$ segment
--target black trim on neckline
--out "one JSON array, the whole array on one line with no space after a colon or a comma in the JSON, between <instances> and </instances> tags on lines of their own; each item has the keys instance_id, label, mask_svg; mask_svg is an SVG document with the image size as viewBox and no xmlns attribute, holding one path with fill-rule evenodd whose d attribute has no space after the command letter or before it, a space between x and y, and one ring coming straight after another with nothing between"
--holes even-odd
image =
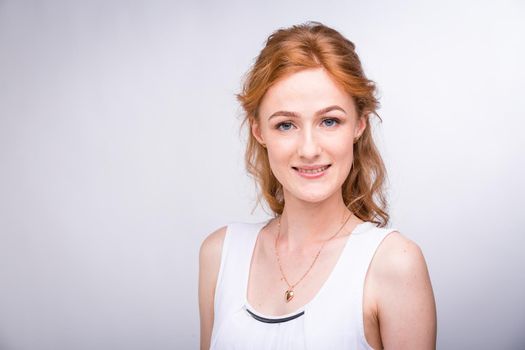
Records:
<instances>
[{"instance_id":1,"label":"black trim on neckline","mask_svg":"<svg viewBox=\"0 0 525 350\"><path fill-rule=\"evenodd\" d=\"M282 318L267 318L257 315L251 311L247 308L246 307L246 311L255 319L261 322L268 323L280 323L290 321L304 315L304 311L301 311L301 312L291 316Z\"/></svg>"}]
</instances>

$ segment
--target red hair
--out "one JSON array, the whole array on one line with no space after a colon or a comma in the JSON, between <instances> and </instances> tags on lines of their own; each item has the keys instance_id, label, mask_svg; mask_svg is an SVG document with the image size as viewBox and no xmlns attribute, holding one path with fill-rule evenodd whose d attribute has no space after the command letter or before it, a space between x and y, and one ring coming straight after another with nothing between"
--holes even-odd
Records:
<instances>
[{"instance_id":1,"label":"red hair","mask_svg":"<svg viewBox=\"0 0 525 350\"><path fill-rule=\"evenodd\" d=\"M277 215L282 214L284 206L283 188L271 171L266 150L257 141L250 131L253 122L258 120L259 107L267 90L281 78L305 69L322 67L354 99L358 116L366 118L366 128L354 147L354 160L352 168L342 187L342 194L345 205L360 219L373 222L381 226L387 225L389 218L384 187L386 173L385 166L373 140L369 120L370 115L377 115L378 103L375 84L365 76L360 60L355 51L355 45L337 31L318 22L309 22L276 31L268 37L266 44L246 76L241 93L236 95L244 110L245 116L242 125L248 124L248 139L245 155L245 162L247 170L254 178L271 210Z\"/></svg>"}]
</instances>

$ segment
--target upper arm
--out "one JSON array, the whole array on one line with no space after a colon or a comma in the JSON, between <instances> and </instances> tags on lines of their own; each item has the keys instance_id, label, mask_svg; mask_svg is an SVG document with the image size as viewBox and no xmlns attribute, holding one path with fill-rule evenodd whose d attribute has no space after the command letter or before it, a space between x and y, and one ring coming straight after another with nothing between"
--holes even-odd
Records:
<instances>
[{"instance_id":1,"label":"upper arm","mask_svg":"<svg viewBox=\"0 0 525 350\"><path fill-rule=\"evenodd\" d=\"M200 323L200 337L201 349L209 349L214 317L214 299L215 289L221 262L222 247L226 231L226 226L211 233L203 242L200 249L199 258L199 301Z\"/></svg>"},{"instance_id":2,"label":"upper arm","mask_svg":"<svg viewBox=\"0 0 525 350\"><path fill-rule=\"evenodd\" d=\"M373 260L375 285L377 286L376 299L381 337L384 349L435 349L436 343L436 310L434 296L426 263L421 250L418 245L403 236L398 232L393 232L387 236L379 247Z\"/></svg>"}]
</instances>

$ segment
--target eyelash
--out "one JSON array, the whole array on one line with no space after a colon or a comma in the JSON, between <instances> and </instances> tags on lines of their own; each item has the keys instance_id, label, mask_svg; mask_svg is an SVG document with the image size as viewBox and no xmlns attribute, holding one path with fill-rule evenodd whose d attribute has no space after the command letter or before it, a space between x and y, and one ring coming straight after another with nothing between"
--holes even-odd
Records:
<instances>
[{"instance_id":1,"label":"eyelash","mask_svg":"<svg viewBox=\"0 0 525 350\"><path fill-rule=\"evenodd\" d=\"M293 125L292 122L288 121L287 121L279 123L275 126L275 129L283 131L288 131L289 129L284 130L280 128L282 127L280 126L287 125ZM341 124L341 123L340 119L336 118L326 118L322 120L323 123L327 121L327 120L331 121L334 121L337 125ZM334 126L328 126L330 128Z\"/></svg>"}]
</instances>

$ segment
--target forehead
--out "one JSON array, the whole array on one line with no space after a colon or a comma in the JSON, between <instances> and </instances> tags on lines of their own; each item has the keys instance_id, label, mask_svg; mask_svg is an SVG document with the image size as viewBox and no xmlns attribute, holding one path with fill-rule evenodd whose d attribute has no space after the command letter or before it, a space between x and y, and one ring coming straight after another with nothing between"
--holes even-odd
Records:
<instances>
[{"instance_id":1,"label":"forehead","mask_svg":"<svg viewBox=\"0 0 525 350\"><path fill-rule=\"evenodd\" d=\"M348 113L354 113L355 109L353 98L347 93L342 88L323 68L317 68L303 70L285 77L277 81L273 86L269 88L262 100L260 107L260 113L262 117L267 117L277 110L284 110L296 112L303 116L309 116L319 110L332 105L338 105L344 109Z\"/></svg>"}]
</instances>

